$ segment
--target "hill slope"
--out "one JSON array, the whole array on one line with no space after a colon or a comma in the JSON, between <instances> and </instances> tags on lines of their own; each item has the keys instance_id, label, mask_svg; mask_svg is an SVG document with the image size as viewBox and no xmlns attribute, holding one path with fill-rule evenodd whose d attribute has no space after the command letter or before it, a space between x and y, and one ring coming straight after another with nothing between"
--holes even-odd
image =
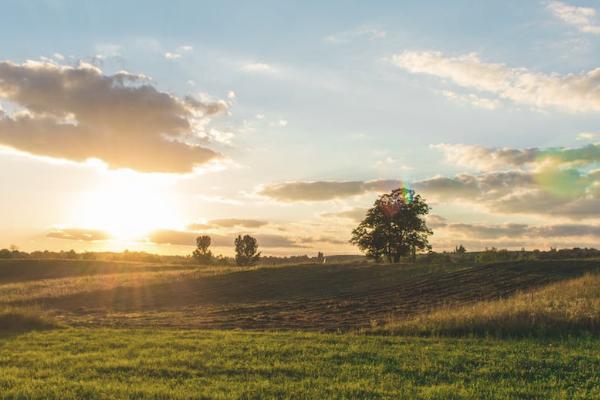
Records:
<instances>
[{"instance_id":1,"label":"hill slope","mask_svg":"<svg viewBox=\"0 0 600 400\"><path fill-rule=\"evenodd\" d=\"M383 322L389 319L410 317L447 305L457 306L506 297L517 292L576 277L599 268L600 262L591 260L531 261L475 266L426 266L310 265L241 270L237 268L219 269L184 267L170 268L139 265L114 267L95 265L90 274L75 262L66 267L58 262L48 264L47 269L58 268L62 273L53 275L49 272L32 276L26 266L32 261L25 260L9 264L0 264L0 306L18 307L36 305L62 321L76 325L195 327L210 328L344 330L370 326L374 321Z\"/></svg>"},{"instance_id":2,"label":"hill slope","mask_svg":"<svg viewBox=\"0 0 600 400\"><path fill-rule=\"evenodd\" d=\"M589 274L581 277L551 284L541 288L529 290L510 297L497 300L478 302L474 304L442 307L430 312L390 322L384 326L371 329L371 332L399 335L448 335L452 336L479 335L508 336L564 336L576 334L600 333L600 274Z\"/></svg>"}]
</instances>

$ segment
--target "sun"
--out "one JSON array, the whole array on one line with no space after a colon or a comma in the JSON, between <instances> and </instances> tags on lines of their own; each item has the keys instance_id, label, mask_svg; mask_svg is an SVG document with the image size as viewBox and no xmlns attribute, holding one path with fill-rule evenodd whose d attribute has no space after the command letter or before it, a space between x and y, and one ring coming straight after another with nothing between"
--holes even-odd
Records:
<instances>
[{"instance_id":1,"label":"sun","mask_svg":"<svg viewBox=\"0 0 600 400\"><path fill-rule=\"evenodd\" d=\"M151 232L158 229L171 229L179 225L180 219L178 208L170 187L161 180L141 177L135 174L123 174L113 176L93 189L82 194L76 206L75 220L77 225L101 230L107 232L112 238L122 241L129 241L142 240Z\"/></svg>"}]
</instances>

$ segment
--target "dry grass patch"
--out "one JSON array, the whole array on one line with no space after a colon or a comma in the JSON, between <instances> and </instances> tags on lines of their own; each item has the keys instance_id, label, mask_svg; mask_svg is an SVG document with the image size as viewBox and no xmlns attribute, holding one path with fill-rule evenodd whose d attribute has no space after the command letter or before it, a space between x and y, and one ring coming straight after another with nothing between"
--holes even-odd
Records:
<instances>
[{"instance_id":1,"label":"dry grass patch","mask_svg":"<svg viewBox=\"0 0 600 400\"><path fill-rule=\"evenodd\" d=\"M596 273L546 286L540 289L520 293L508 298L494 301L485 301L458 307L442 307L431 312L407 319L392 321L380 327L372 328L370 332L375 333L426 336L470 336L492 336L511 337L534 336L562 336L582 334L600 334L600 274Z\"/></svg>"}]
</instances>

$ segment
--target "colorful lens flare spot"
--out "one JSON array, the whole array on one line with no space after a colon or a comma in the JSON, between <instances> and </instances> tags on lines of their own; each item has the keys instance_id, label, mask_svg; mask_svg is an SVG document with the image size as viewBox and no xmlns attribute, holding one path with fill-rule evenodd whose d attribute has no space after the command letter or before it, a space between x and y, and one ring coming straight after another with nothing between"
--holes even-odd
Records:
<instances>
[{"instance_id":1,"label":"colorful lens flare spot","mask_svg":"<svg viewBox=\"0 0 600 400\"><path fill-rule=\"evenodd\" d=\"M390 194L386 194L380 197L380 201L379 204L381 209L386 216L390 218L397 214L403 207L413 202L414 192L413 190L406 188L403 188L395 190Z\"/></svg>"}]
</instances>

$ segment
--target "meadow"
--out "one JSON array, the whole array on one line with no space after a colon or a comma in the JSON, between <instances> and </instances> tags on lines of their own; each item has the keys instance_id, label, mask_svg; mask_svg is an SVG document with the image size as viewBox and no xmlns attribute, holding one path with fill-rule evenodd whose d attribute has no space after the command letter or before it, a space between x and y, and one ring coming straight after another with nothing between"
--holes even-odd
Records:
<instances>
[{"instance_id":1,"label":"meadow","mask_svg":"<svg viewBox=\"0 0 600 400\"><path fill-rule=\"evenodd\" d=\"M74 399L79 398L168 399L336 398L347 399L587 399L600 397L600 261L593 259L571 260L516 261L486 264L471 263L374 265L355 261L346 264L262 266L248 268L93 261L39 260L0 260L0 399Z\"/></svg>"},{"instance_id":2,"label":"meadow","mask_svg":"<svg viewBox=\"0 0 600 400\"><path fill-rule=\"evenodd\" d=\"M117 399L124 398L147 399L279 399L283 398L392 399L404 398L429 399L590 399L600 397L600 342L589 338L558 340L515 340L387 337L296 332L250 332L246 331L150 329L71 329L27 333L2 339L0 343L0 390L4 399Z\"/></svg>"}]
</instances>

